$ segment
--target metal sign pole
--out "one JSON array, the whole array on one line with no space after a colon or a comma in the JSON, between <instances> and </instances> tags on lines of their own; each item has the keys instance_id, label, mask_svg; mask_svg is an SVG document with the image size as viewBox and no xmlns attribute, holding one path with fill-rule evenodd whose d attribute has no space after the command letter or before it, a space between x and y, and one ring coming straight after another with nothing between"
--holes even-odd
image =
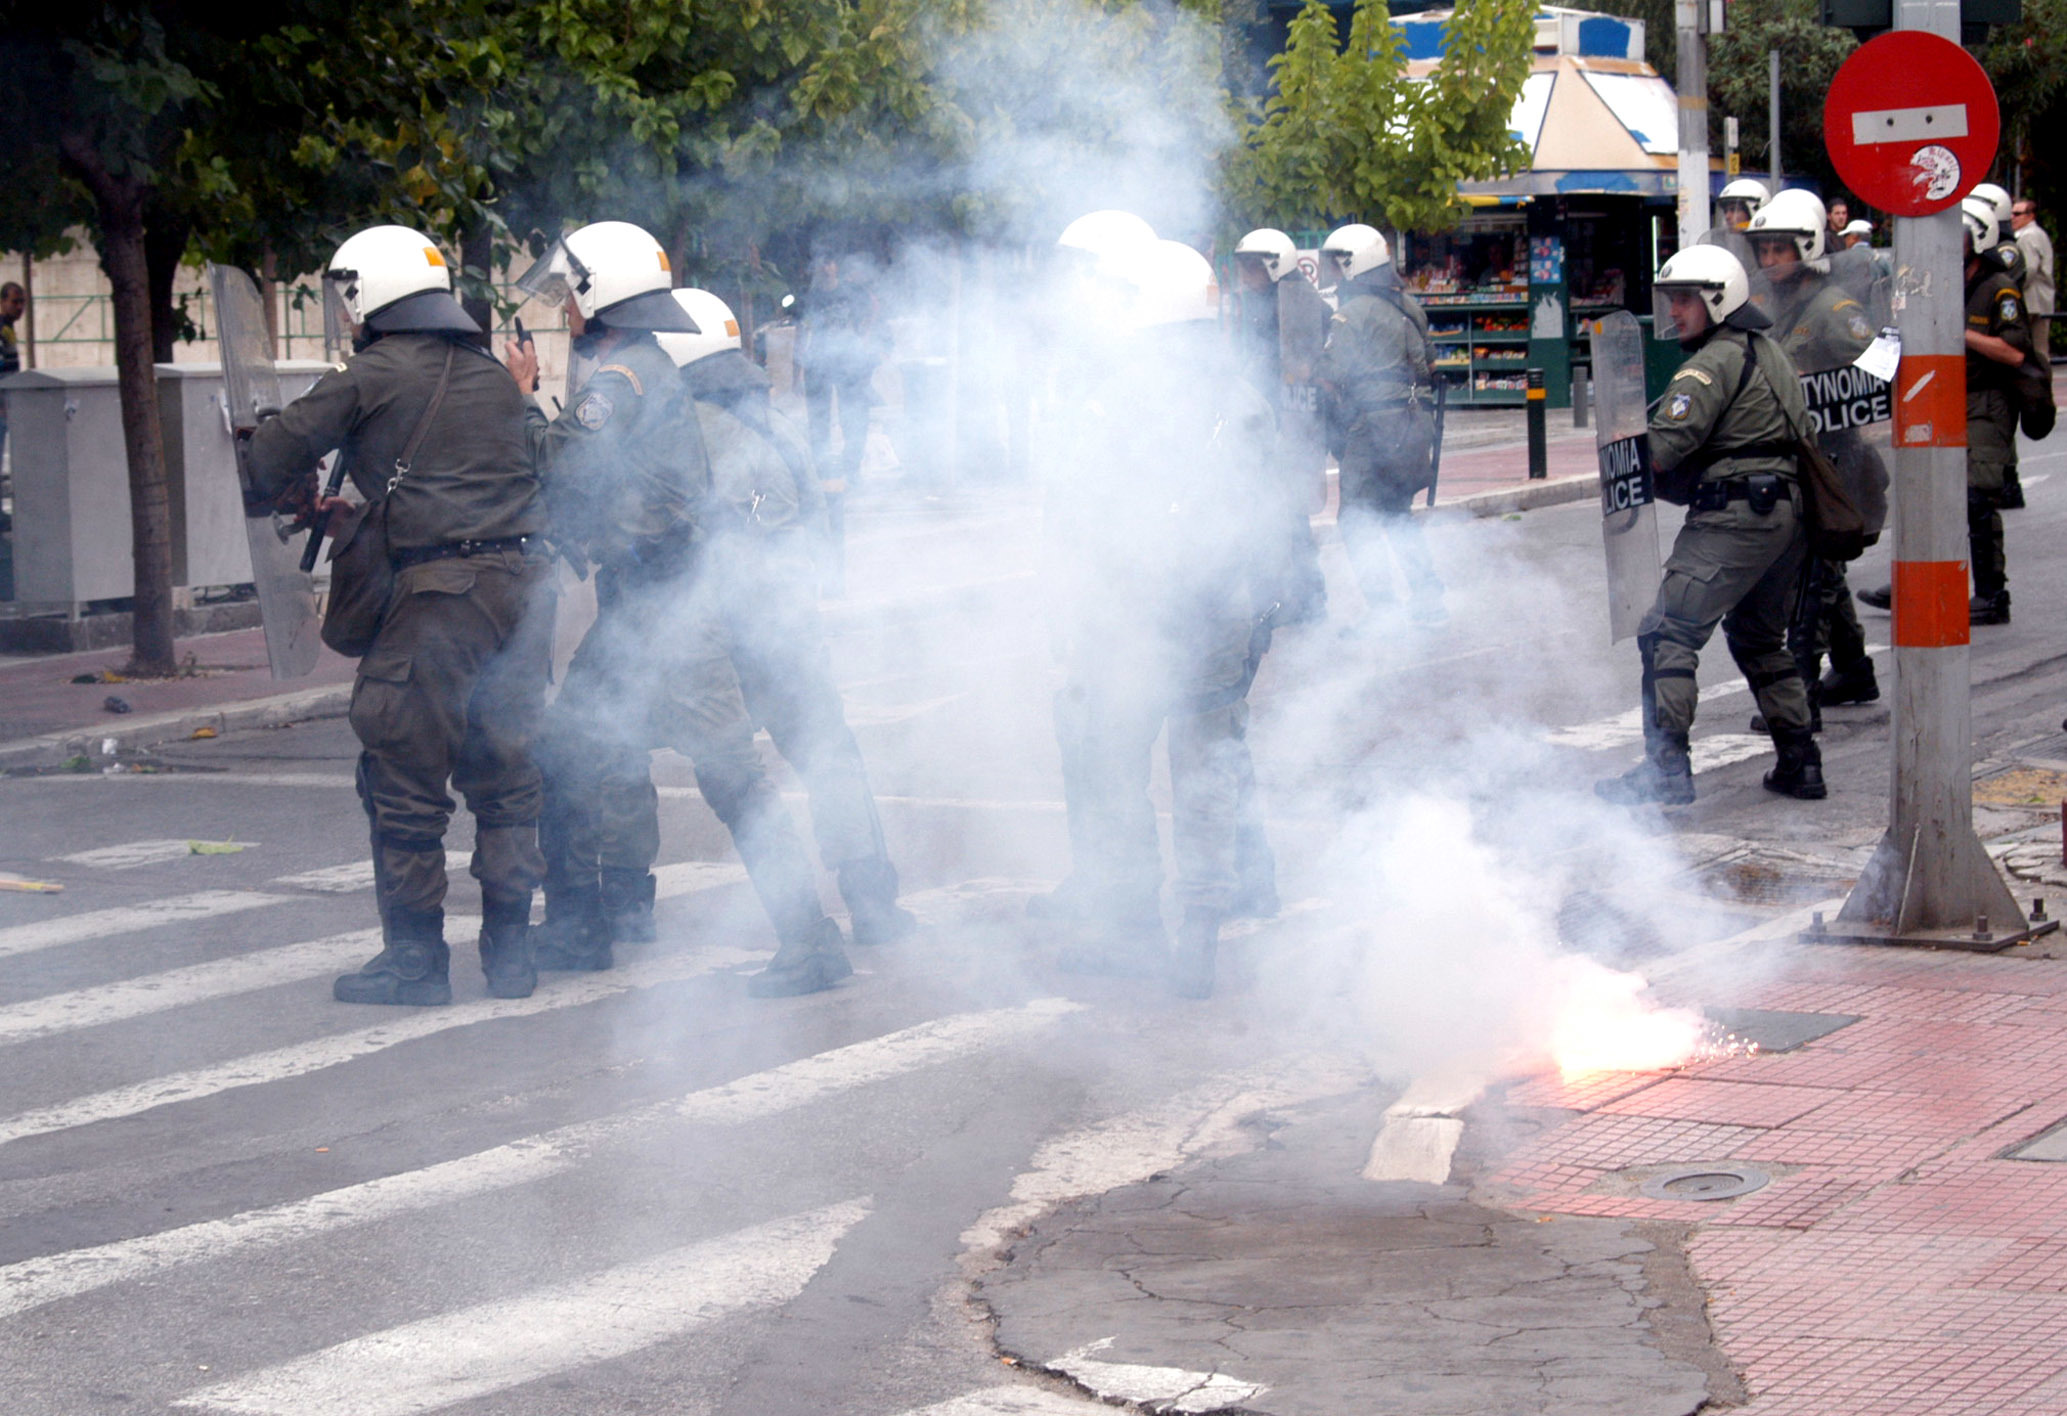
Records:
<instances>
[{"instance_id":1,"label":"metal sign pole","mask_svg":"<svg viewBox=\"0 0 2067 1416\"><path fill-rule=\"evenodd\" d=\"M1987 950L2003 949L2053 925L2030 926L1973 830L1971 775L1964 322L1962 226L1957 206L1933 215L1895 218L1896 314L1902 345L1895 390L1893 629L1895 680L1890 828L1835 922L1809 937ZM1924 29L1957 43L1961 32L1959 0L1897 0L1896 29Z\"/></svg>"},{"instance_id":2,"label":"metal sign pole","mask_svg":"<svg viewBox=\"0 0 2067 1416\"><path fill-rule=\"evenodd\" d=\"M1705 36L1702 31L1701 0L1676 0L1677 60L1676 82L1679 126L1678 178L1679 247L1685 249L1707 233L1711 226L1708 113Z\"/></svg>"}]
</instances>

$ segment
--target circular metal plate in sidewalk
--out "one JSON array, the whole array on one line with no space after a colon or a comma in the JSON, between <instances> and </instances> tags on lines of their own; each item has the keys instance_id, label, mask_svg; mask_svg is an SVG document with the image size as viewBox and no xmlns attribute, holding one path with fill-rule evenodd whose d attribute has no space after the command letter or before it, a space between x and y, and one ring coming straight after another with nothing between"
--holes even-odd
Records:
<instances>
[{"instance_id":1,"label":"circular metal plate in sidewalk","mask_svg":"<svg viewBox=\"0 0 2067 1416\"><path fill-rule=\"evenodd\" d=\"M1639 1187L1640 1193L1653 1199L1683 1201L1717 1201L1735 1198L1759 1190L1769 1183L1771 1177L1759 1167L1742 1164L1705 1164L1680 1166L1654 1176Z\"/></svg>"}]
</instances>

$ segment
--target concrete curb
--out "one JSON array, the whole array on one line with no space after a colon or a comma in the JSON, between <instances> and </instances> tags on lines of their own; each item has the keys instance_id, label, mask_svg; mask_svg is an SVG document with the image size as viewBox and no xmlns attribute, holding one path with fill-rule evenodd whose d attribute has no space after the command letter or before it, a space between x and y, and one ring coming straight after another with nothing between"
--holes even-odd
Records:
<instances>
[{"instance_id":1,"label":"concrete curb","mask_svg":"<svg viewBox=\"0 0 2067 1416\"><path fill-rule=\"evenodd\" d=\"M1479 493L1447 502L1439 501L1434 508L1415 506L1416 514L1436 515L1457 510L1478 518L1496 516L1582 501L1598 496L1599 482L1597 474L1590 472L1561 478L1551 478L1514 487Z\"/></svg>"},{"instance_id":2,"label":"concrete curb","mask_svg":"<svg viewBox=\"0 0 2067 1416\"><path fill-rule=\"evenodd\" d=\"M301 722L343 716L348 709L353 683L320 686L231 704L152 715L111 719L107 726L84 727L0 744L0 770L50 766L77 755L97 756L102 743L112 738L120 750L132 750L191 737L196 731L210 727L220 734L236 730L284 726Z\"/></svg>"}]
</instances>

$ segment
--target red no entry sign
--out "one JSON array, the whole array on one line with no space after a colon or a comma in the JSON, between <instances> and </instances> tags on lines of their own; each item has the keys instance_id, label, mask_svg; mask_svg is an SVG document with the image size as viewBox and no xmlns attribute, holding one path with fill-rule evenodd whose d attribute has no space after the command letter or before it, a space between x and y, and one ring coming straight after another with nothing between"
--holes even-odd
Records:
<instances>
[{"instance_id":1,"label":"red no entry sign","mask_svg":"<svg viewBox=\"0 0 2067 1416\"><path fill-rule=\"evenodd\" d=\"M1825 108L1826 144L1834 166L1848 187L1875 206L1902 216L1925 216L1950 208L1984 177L1994 159L1999 137L1999 112L1993 88L1983 68L1960 46L1931 32L1894 29L1864 44L1840 67L1827 94Z\"/></svg>"}]
</instances>

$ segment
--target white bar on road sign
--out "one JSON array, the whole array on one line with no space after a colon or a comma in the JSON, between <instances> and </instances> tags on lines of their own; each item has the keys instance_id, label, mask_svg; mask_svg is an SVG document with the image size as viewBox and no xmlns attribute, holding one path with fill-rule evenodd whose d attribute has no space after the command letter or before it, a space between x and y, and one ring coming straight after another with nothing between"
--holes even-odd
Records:
<instances>
[{"instance_id":1,"label":"white bar on road sign","mask_svg":"<svg viewBox=\"0 0 2067 1416\"><path fill-rule=\"evenodd\" d=\"M1965 103L1857 112L1853 116L1853 143L1860 145L1952 139L1968 136L1968 109Z\"/></svg>"}]
</instances>

